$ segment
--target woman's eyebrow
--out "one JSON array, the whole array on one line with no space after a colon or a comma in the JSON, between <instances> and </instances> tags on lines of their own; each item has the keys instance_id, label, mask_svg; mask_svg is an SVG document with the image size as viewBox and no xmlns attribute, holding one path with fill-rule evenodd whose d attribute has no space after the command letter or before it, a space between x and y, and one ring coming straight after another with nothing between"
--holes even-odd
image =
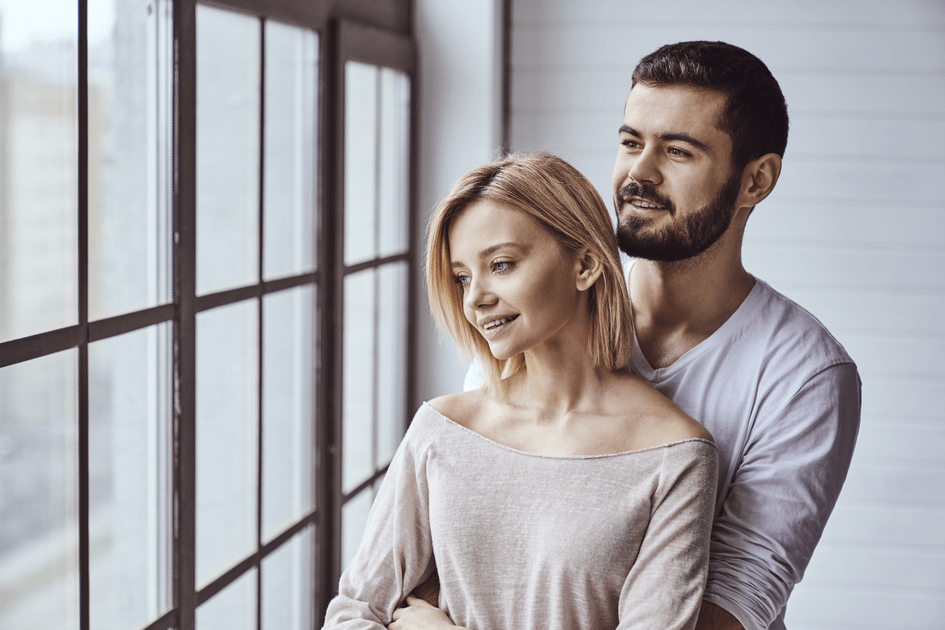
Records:
<instances>
[{"instance_id":1,"label":"woman's eyebrow","mask_svg":"<svg viewBox=\"0 0 945 630\"><path fill-rule=\"evenodd\" d=\"M481 250L478 255L478 259L483 259L488 257L496 251L505 247L509 247L521 249L519 243L512 241L506 241L491 245ZM464 263L457 261L453 261L451 264L451 268L465 267Z\"/></svg>"}]
</instances>

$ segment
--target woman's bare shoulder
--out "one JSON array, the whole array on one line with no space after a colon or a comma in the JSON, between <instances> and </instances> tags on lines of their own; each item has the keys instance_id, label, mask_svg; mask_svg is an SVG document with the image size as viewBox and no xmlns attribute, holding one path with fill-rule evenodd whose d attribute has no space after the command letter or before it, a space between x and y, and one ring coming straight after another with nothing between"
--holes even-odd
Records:
<instances>
[{"instance_id":1,"label":"woman's bare shoulder","mask_svg":"<svg viewBox=\"0 0 945 630\"><path fill-rule=\"evenodd\" d=\"M635 376L620 388L620 396L624 405L635 410L632 419L628 417L628 421L636 425L634 433L637 448L648 448L690 439L702 439L715 442L711 434L700 422L685 413L664 395Z\"/></svg>"},{"instance_id":2,"label":"woman's bare shoulder","mask_svg":"<svg viewBox=\"0 0 945 630\"><path fill-rule=\"evenodd\" d=\"M443 395L428 401L427 404L440 414L462 426L470 427L479 415L484 403L484 395L482 390L478 389L469 391Z\"/></svg>"}]
</instances>

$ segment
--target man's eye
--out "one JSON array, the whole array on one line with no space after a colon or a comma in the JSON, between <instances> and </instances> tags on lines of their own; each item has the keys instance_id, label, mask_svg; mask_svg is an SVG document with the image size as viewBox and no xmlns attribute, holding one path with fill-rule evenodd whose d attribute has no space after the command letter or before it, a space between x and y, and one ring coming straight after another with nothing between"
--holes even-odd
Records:
<instances>
[{"instance_id":1,"label":"man's eye","mask_svg":"<svg viewBox=\"0 0 945 630\"><path fill-rule=\"evenodd\" d=\"M687 152L675 147L671 147L669 150L670 154L676 157L688 157L690 154Z\"/></svg>"}]
</instances>

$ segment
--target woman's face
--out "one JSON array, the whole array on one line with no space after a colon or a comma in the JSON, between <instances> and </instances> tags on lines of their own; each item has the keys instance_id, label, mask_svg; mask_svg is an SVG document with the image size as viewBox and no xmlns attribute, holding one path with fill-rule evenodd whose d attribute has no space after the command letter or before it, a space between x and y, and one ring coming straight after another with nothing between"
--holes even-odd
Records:
<instances>
[{"instance_id":1,"label":"woman's face","mask_svg":"<svg viewBox=\"0 0 945 630\"><path fill-rule=\"evenodd\" d=\"M577 256L565 251L550 232L525 213L498 206L485 199L470 205L452 222L448 234L453 279L463 287L464 315L487 342L493 355L499 359L507 359L542 345L562 343L571 335L581 335L580 344L587 340L585 321L574 316L581 312L581 294L576 285L581 266Z\"/></svg>"}]
</instances>

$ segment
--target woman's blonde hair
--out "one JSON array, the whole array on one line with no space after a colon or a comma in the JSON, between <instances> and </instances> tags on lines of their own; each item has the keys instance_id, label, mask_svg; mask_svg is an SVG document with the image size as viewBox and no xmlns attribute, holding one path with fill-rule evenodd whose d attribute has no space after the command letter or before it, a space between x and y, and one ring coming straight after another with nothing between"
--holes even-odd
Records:
<instances>
[{"instance_id":1,"label":"woman's blonde hair","mask_svg":"<svg viewBox=\"0 0 945 630\"><path fill-rule=\"evenodd\" d=\"M454 282L448 236L451 223L471 204L486 200L500 207L525 213L550 232L566 251L578 252L585 248L601 263L602 273L589 290L588 308L591 321L588 344L589 353L596 366L612 369L623 367L628 362L633 342L631 311L612 224L604 202L588 180L576 169L559 157L545 152L511 154L473 169L460 178L451 191L435 208L429 224L426 260L426 281L432 313L440 329L447 329L465 356L479 360L486 374L487 383L494 383L524 367L524 354L505 360L495 359L485 340L464 315L462 287Z\"/></svg>"}]
</instances>

